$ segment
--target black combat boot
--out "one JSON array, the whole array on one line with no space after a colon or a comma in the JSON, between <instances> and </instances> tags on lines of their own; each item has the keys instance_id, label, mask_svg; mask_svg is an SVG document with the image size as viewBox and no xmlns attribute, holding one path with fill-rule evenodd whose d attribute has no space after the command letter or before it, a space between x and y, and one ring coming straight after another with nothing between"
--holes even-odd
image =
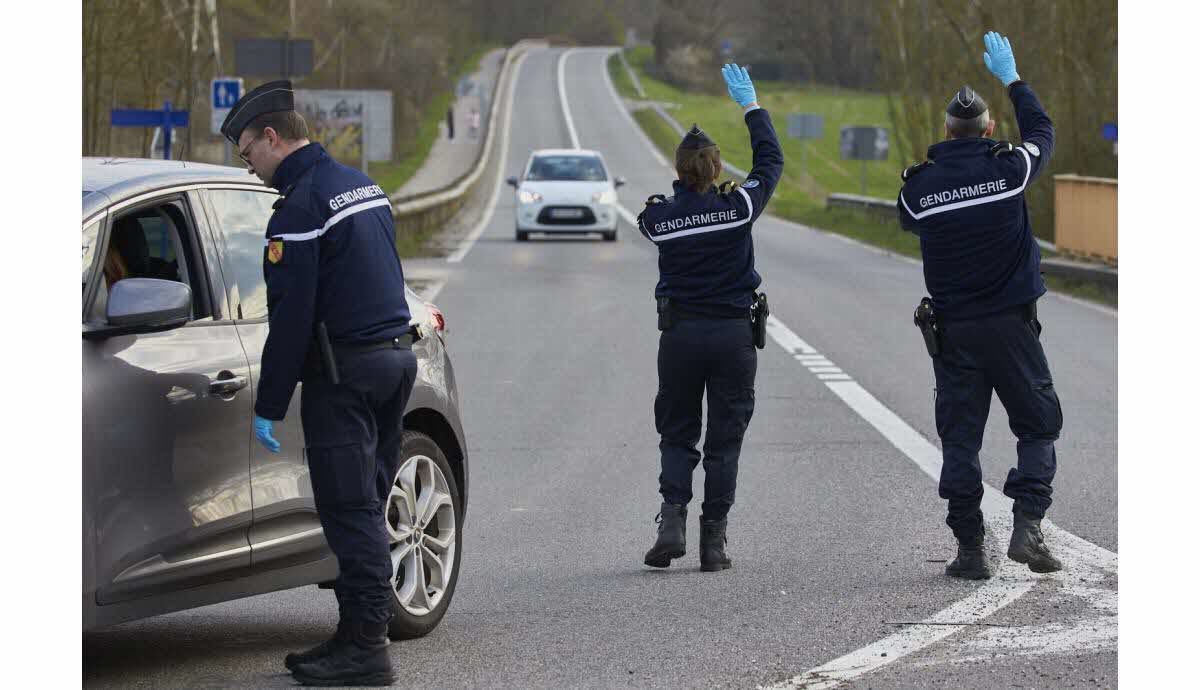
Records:
<instances>
[{"instance_id":1,"label":"black combat boot","mask_svg":"<svg viewBox=\"0 0 1200 690\"><path fill-rule=\"evenodd\" d=\"M984 546L984 533L982 528L978 534L965 540L959 538L957 557L945 567L945 572L948 576L974 580L989 579L992 574L989 567Z\"/></svg>"},{"instance_id":2,"label":"black combat boot","mask_svg":"<svg viewBox=\"0 0 1200 690\"><path fill-rule=\"evenodd\" d=\"M298 664L292 669L293 677L303 685L336 686L387 686L393 684L396 678L388 651L387 623L372 623L360 621L347 621L347 631L341 640L336 641L328 653L312 661Z\"/></svg>"},{"instance_id":3,"label":"black combat boot","mask_svg":"<svg viewBox=\"0 0 1200 690\"><path fill-rule=\"evenodd\" d=\"M708 521L701 518L700 551L701 570L711 572L731 568L732 562L725 550L727 519L716 521Z\"/></svg>"},{"instance_id":4,"label":"black combat boot","mask_svg":"<svg viewBox=\"0 0 1200 690\"><path fill-rule=\"evenodd\" d=\"M687 510L686 505L680 505L663 502L656 520L658 524L658 532L656 542L644 557L644 563L649 566L661 568L669 567L671 559L679 558L685 555L686 543L685 534Z\"/></svg>"},{"instance_id":5,"label":"black combat boot","mask_svg":"<svg viewBox=\"0 0 1200 690\"><path fill-rule=\"evenodd\" d=\"M298 664L311 662L328 654L336 645L345 640L348 634L348 626L346 621L339 620L337 630L332 638L324 641L317 645L305 651L287 654L284 661L285 667L291 672Z\"/></svg>"},{"instance_id":6,"label":"black combat boot","mask_svg":"<svg viewBox=\"0 0 1200 690\"><path fill-rule=\"evenodd\" d=\"M1041 519L1035 518L1019 509L1014 509L1014 528L1007 554L1011 560L1028 565L1031 571L1038 573L1056 572L1062 569L1062 563L1050 553L1045 544L1041 529Z\"/></svg>"}]
</instances>

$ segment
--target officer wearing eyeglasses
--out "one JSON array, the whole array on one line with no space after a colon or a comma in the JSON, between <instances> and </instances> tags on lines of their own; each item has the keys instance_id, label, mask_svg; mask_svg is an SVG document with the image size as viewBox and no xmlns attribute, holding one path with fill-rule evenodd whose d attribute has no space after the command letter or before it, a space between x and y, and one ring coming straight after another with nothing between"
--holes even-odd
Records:
<instances>
[{"instance_id":1,"label":"officer wearing eyeglasses","mask_svg":"<svg viewBox=\"0 0 1200 690\"><path fill-rule=\"evenodd\" d=\"M310 143L305 119L294 110L292 84L275 80L250 91L233 106L221 129L252 172L282 195L264 233L263 268L268 290L269 328L257 384L254 427L259 442L274 453L280 448L272 427L285 418L297 383L304 381L300 414L315 502L327 542L338 559L339 574L334 587L339 607L339 623L333 638L309 650L287 656L285 664L304 685L389 685L395 678L387 649L394 594L393 574L383 510L399 465L402 416L417 375L402 266L396 251L391 203L384 191L364 174L332 159L319 143Z\"/></svg>"}]
</instances>

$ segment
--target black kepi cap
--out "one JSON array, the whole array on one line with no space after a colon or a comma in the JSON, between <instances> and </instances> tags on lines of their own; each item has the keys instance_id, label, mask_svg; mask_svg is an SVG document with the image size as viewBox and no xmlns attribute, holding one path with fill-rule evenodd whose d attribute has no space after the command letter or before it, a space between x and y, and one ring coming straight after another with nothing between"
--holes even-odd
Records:
<instances>
[{"instance_id":1,"label":"black kepi cap","mask_svg":"<svg viewBox=\"0 0 1200 690\"><path fill-rule=\"evenodd\" d=\"M292 83L288 80L278 80L262 84L244 95L232 106L221 127L221 133L236 146L243 131L256 117L267 113L294 110L294 95Z\"/></svg>"},{"instance_id":2,"label":"black kepi cap","mask_svg":"<svg viewBox=\"0 0 1200 690\"><path fill-rule=\"evenodd\" d=\"M979 116L988 109L987 102L969 86L964 85L950 101L946 109L946 113L954 117L962 119L973 119Z\"/></svg>"},{"instance_id":3,"label":"black kepi cap","mask_svg":"<svg viewBox=\"0 0 1200 690\"><path fill-rule=\"evenodd\" d=\"M697 150L717 145L704 131L702 131L695 122L692 128L685 135L678 148L681 149L690 149Z\"/></svg>"}]
</instances>

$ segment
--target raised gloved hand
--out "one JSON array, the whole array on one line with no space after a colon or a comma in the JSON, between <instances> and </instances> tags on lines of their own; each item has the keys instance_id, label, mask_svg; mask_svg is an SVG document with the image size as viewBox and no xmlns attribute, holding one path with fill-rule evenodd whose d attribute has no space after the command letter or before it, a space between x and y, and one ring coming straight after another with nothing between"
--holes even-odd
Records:
<instances>
[{"instance_id":1,"label":"raised gloved hand","mask_svg":"<svg viewBox=\"0 0 1200 690\"><path fill-rule=\"evenodd\" d=\"M1008 39L994 31L990 31L984 37L985 52L983 58L986 66L1006 87L1019 79L1015 64L1015 59Z\"/></svg>"},{"instance_id":2,"label":"raised gloved hand","mask_svg":"<svg viewBox=\"0 0 1200 690\"><path fill-rule=\"evenodd\" d=\"M745 68L740 67L736 64L725 64L722 69L722 74L726 83L728 92L732 99L744 108L752 104L757 105L757 99L754 86Z\"/></svg>"},{"instance_id":3,"label":"raised gloved hand","mask_svg":"<svg viewBox=\"0 0 1200 690\"><path fill-rule=\"evenodd\" d=\"M278 453L280 448L280 444L273 436L273 422L255 414L254 423L254 428L255 434L259 442L269 451L273 453Z\"/></svg>"}]
</instances>

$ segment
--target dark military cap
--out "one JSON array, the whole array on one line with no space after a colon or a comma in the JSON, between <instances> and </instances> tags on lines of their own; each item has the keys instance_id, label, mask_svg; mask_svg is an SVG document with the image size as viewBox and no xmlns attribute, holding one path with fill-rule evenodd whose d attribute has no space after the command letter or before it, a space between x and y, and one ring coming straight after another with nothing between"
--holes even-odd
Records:
<instances>
[{"instance_id":1,"label":"dark military cap","mask_svg":"<svg viewBox=\"0 0 1200 690\"><path fill-rule=\"evenodd\" d=\"M294 110L294 94L292 84L289 80L278 80L265 83L242 96L232 107L221 127L221 133L236 146L243 131L258 116L268 113Z\"/></svg>"},{"instance_id":2,"label":"dark military cap","mask_svg":"<svg viewBox=\"0 0 1200 690\"><path fill-rule=\"evenodd\" d=\"M954 117L962 119L973 119L979 116L989 108L986 101L969 86L964 85L950 101L946 109L946 113Z\"/></svg>"},{"instance_id":3,"label":"dark military cap","mask_svg":"<svg viewBox=\"0 0 1200 690\"><path fill-rule=\"evenodd\" d=\"M692 129L686 133L678 148L696 150L716 146L716 143L703 131L694 123Z\"/></svg>"}]
</instances>

